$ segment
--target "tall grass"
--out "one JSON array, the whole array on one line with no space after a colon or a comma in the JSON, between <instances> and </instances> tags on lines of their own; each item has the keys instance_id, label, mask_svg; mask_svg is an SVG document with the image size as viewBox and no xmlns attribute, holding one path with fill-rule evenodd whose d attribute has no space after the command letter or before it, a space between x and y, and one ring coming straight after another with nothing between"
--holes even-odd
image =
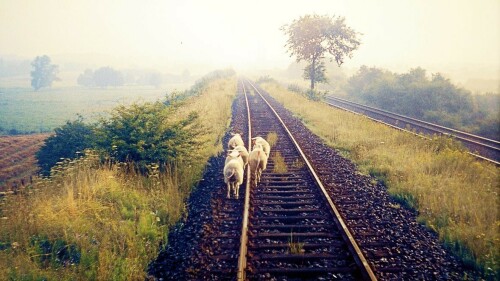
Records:
<instances>
[{"instance_id":1,"label":"tall grass","mask_svg":"<svg viewBox=\"0 0 500 281\"><path fill-rule=\"evenodd\" d=\"M157 255L160 242L166 242L169 227L180 219L185 210L184 202L195 183L200 179L208 157L222 150L221 139L231 119L231 104L236 92L236 82L233 77L206 83L200 96L185 101L179 113L179 118L193 111L199 112L206 132L203 138L207 140L198 154L200 160L189 167L159 167L150 165L149 177L135 173L131 163L101 164L96 154L88 152L85 158L71 161L67 160L56 169L50 178L36 179L32 186L26 187L20 194L9 196L3 199L0 206L0 279L25 280L145 280L147 264ZM159 172L166 169L166 173Z\"/></svg>"},{"instance_id":2,"label":"tall grass","mask_svg":"<svg viewBox=\"0 0 500 281\"><path fill-rule=\"evenodd\" d=\"M434 136L432 141L424 140L418 136L398 131L356 115L332 108L320 102L311 101L274 83L266 83L261 86L305 123L305 125L326 142L356 163L361 172L375 176L386 184L390 193L397 199L419 211L419 221L436 231L444 242L467 262L473 263L487 275L499 274L500 242L498 235L500 224L498 216L499 169L493 165L476 159L461 149L459 144L447 138Z\"/></svg>"}]
</instances>

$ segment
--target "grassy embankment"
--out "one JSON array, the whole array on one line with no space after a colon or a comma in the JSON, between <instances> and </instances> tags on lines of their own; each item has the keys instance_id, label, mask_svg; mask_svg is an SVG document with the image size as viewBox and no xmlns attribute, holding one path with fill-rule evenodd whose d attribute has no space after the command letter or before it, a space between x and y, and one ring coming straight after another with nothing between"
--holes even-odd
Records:
<instances>
[{"instance_id":1,"label":"grassy embankment","mask_svg":"<svg viewBox=\"0 0 500 281\"><path fill-rule=\"evenodd\" d=\"M205 85L200 96L187 100L177 116L182 118L192 111L199 112L206 133L200 161L190 167L178 167L167 173L152 173L149 177L121 172L123 165L104 165L99 162L96 155L89 155L82 159L70 162L49 179L38 179L21 194L6 197L0 204L0 279L27 280L145 280L148 263L157 256L160 241L165 241L169 226L177 222L184 212L184 203L192 187L201 176L208 157L222 151L221 139L231 119L231 104L236 92L236 78L215 80Z\"/></svg>"},{"instance_id":2,"label":"grassy embankment","mask_svg":"<svg viewBox=\"0 0 500 281\"><path fill-rule=\"evenodd\" d=\"M308 128L323 139L328 144L356 163L362 173L373 175L385 183L389 191L395 198L419 211L419 221L436 231L444 242L467 263L475 265L491 277L499 272L500 247L499 232L500 222L498 214L499 169L493 165L478 160L458 148L459 145L448 139L436 137L432 141L424 140L420 137L395 130L362 117L335 109L319 102L313 102L272 82L260 85L305 123Z\"/></svg>"}]
</instances>

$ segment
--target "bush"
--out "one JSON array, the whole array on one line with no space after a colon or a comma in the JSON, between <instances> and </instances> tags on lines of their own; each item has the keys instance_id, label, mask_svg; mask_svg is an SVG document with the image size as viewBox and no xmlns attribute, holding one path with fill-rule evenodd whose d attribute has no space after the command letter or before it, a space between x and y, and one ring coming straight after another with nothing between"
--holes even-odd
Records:
<instances>
[{"instance_id":1,"label":"bush","mask_svg":"<svg viewBox=\"0 0 500 281\"><path fill-rule=\"evenodd\" d=\"M310 100L317 101L323 100L326 95L328 95L328 91L311 90L307 90L304 95L306 95L304 96Z\"/></svg>"},{"instance_id":2,"label":"bush","mask_svg":"<svg viewBox=\"0 0 500 281\"><path fill-rule=\"evenodd\" d=\"M289 84L287 88L288 90L299 94L309 99L309 100L318 101L324 99L325 96L329 94L329 92L327 91L321 91L314 89L315 90L308 89L304 89L298 85L296 84Z\"/></svg>"},{"instance_id":3,"label":"bush","mask_svg":"<svg viewBox=\"0 0 500 281\"><path fill-rule=\"evenodd\" d=\"M120 162L134 162L133 167L137 168L143 173L147 173L147 166L154 163L162 167L166 164L172 164L181 162L187 163L197 156L196 151L200 144L197 137L202 130L196 113L188 114L186 118L174 121L175 106L167 106L160 102L133 105L127 107L123 105L117 107L112 111L110 119L102 119L98 125L85 125L81 118L72 122L68 121L66 125L55 130L56 134L48 138L36 156L43 175L49 175L51 168L66 158L72 159L76 157L78 152L82 153L87 148L97 149L103 158L108 158Z\"/></svg>"},{"instance_id":4,"label":"bush","mask_svg":"<svg viewBox=\"0 0 500 281\"><path fill-rule=\"evenodd\" d=\"M160 102L153 103L134 104L129 107L121 106L115 108L109 120L102 120L99 130L99 140L98 147L105 151L114 159L120 162L134 162L142 172L146 172L146 166L152 163L159 164L159 166L176 162L189 162L192 157L196 157L196 151L200 145L198 137L203 127L199 125L197 113L190 113L186 118L179 121L174 121L175 108L167 106Z\"/></svg>"},{"instance_id":5,"label":"bush","mask_svg":"<svg viewBox=\"0 0 500 281\"><path fill-rule=\"evenodd\" d=\"M289 84L287 88L290 91L303 95L305 91L305 90L300 87L299 85L295 84Z\"/></svg>"},{"instance_id":6,"label":"bush","mask_svg":"<svg viewBox=\"0 0 500 281\"><path fill-rule=\"evenodd\" d=\"M67 121L67 123L61 127L55 129L55 134L49 137L45 142L45 143L36 154L36 158L39 166L40 166L42 174L47 175L50 173L51 168L61 161L61 158L74 158L77 156L77 152L83 152L86 148L90 148L94 147L95 133L94 134L95 126L93 125L88 125L83 123L83 119L80 117L74 121Z\"/></svg>"}]
</instances>

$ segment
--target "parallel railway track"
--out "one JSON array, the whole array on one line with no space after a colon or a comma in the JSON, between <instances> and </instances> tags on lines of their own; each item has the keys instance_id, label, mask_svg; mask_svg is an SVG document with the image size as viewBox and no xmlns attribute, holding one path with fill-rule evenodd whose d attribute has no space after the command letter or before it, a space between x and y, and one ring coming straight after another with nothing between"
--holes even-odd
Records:
<instances>
[{"instance_id":1,"label":"parallel railway track","mask_svg":"<svg viewBox=\"0 0 500 281\"><path fill-rule=\"evenodd\" d=\"M471 154L488 161L495 163L496 165L500 165L500 142L495 140L490 139L453 129L423 121L387 111L368 106L363 105L332 96L326 96L326 103L332 106L352 112L365 115L374 120L402 130L414 130L419 133L429 134L430 135L434 134L451 136L460 141L470 150Z\"/></svg>"}]
</instances>

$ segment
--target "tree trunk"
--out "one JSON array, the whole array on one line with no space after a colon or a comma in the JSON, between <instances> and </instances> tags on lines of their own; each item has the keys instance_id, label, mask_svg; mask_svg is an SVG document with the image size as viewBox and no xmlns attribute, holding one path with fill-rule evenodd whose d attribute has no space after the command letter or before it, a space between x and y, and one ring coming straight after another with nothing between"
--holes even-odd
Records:
<instances>
[{"instance_id":1,"label":"tree trunk","mask_svg":"<svg viewBox=\"0 0 500 281\"><path fill-rule=\"evenodd\" d=\"M313 57L311 65L310 73L311 85L311 90L314 90L315 84L315 67L316 59L317 58Z\"/></svg>"}]
</instances>

